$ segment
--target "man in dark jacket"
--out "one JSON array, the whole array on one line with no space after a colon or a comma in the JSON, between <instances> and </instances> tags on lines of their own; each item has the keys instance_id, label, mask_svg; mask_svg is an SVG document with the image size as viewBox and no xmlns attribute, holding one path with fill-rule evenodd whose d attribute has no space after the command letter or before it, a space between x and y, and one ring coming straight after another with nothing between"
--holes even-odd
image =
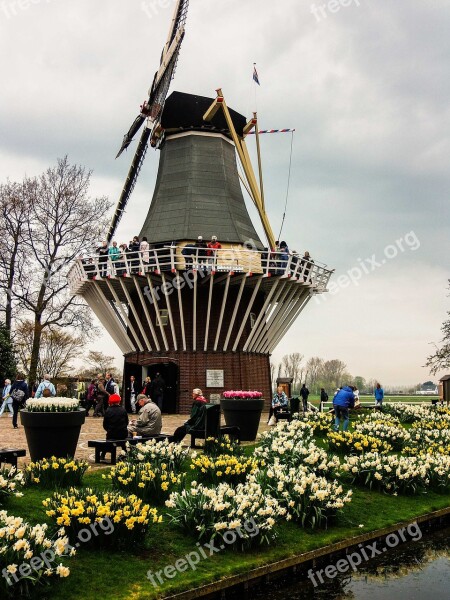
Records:
<instances>
[{"instance_id":1,"label":"man in dark jacket","mask_svg":"<svg viewBox=\"0 0 450 600\"><path fill-rule=\"evenodd\" d=\"M337 432L340 428L341 417L343 420L343 431L347 431L349 423L349 409L354 407L355 397L353 392L356 388L349 386L345 386L339 390L333 400L333 405L335 413L335 424L334 428Z\"/></svg>"},{"instance_id":2,"label":"man in dark jacket","mask_svg":"<svg viewBox=\"0 0 450 600\"><path fill-rule=\"evenodd\" d=\"M15 382L11 385L10 395L13 401L12 403L13 409L13 416L12 423L14 428L18 428L17 421L18 413L19 409L24 407L25 401L30 397L28 385L24 380L24 376L22 373L18 373Z\"/></svg>"},{"instance_id":3,"label":"man in dark jacket","mask_svg":"<svg viewBox=\"0 0 450 600\"><path fill-rule=\"evenodd\" d=\"M307 388L305 383L304 382L300 391L300 396L302 397L303 411L306 412L308 411L308 398L310 393L308 388Z\"/></svg>"},{"instance_id":4,"label":"man in dark jacket","mask_svg":"<svg viewBox=\"0 0 450 600\"><path fill-rule=\"evenodd\" d=\"M121 405L121 397L117 394L112 394L109 398L109 406L105 414L103 422L103 427L106 431L106 440L122 440L128 438L128 416L126 410Z\"/></svg>"},{"instance_id":5,"label":"man in dark jacket","mask_svg":"<svg viewBox=\"0 0 450 600\"><path fill-rule=\"evenodd\" d=\"M152 400L159 408L162 412L163 404L163 400L165 388L165 383L160 374L161 373L157 373L153 380L151 382L149 391L149 395Z\"/></svg>"}]
</instances>

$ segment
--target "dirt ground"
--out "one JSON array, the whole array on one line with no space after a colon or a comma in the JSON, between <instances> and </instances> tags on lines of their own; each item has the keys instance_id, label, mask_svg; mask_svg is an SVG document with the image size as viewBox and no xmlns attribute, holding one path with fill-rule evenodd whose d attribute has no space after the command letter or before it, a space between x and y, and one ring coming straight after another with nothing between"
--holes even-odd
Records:
<instances>
[{"instance_id":1,"label":"dirt ground","mask_svg":"<svg viewBox=\"0 0 450 600\"><path fill-rule=\"evenodd\" d=\"M18 422L19 428L15 430L12 426L12 419L5 412L0 418L0 449L6 448L25 449L27 452L27 456L18 460L19 467L23 464L29 462L28 450L24 428L20 425L20 415ZM88 448L87 444L89 440L105 438L105 432L102 426L103 419L89 416L82 427L75 457L79 459L84 459L89 461L93 467L95 466L94 459L94 448ZM162 433L173 433L177 427L184 423L188 416L186 415L163 415L163 422ZM267 414L263 414L260 423L259 432L267 430ZM191 438L187 435L183 442L185 446L189 446ZM130 415L130 420L136 416Z\"/></svg>"}]
</instances>

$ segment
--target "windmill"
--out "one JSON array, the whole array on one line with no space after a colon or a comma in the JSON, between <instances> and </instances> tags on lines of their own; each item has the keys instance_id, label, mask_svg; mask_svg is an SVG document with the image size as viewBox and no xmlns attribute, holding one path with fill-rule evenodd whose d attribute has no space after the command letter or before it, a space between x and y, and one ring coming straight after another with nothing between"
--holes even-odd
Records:
<instances>
[{"instance_id":1,"label":"windmill","mask_svg":"<svg viewBox=\"0 0 450 600\"><path fill-rule=\"evenodd\" d=\"M116 230L136 183L146 155L149 139L154 146L160 132L159 123L169 88L175 72L182 42L185 34L185 26L189 4L189 0L178 0L175 9L166 43L162 51L159 68L155 75L149 91L149 99L142 104L140 113L136 118L128 131L124 136L122 144L116 157L117 159L126 150L142 127L144 127L121 194L115 210L107 237L107 241L110 242Z\"/></svg>"},{"instance_id":2,"label":"windmill","mask_svg":"<svg viewBox=\"0 0 450 600\"><path fill-rule=\"evenodd\" d=\"M246 144L246 137L253 133L258 142L259 131L256 113L249 119L228 107L221 89L216 90L215 99L176 91L166 96L177 63L189 2L178 0L169 34L147 101L123 140L119 154L128 147L140 129L144 126L107 238L112 238L135 184L149 143L160 151L157 180L146 218L136 215L142 227L138 238L147 237L150 251L125 253L118 259L101 264L98 256L79 258L70 270L69 279L73 293L81 294L124 354L124 381L133 375L139 380L160 371L168 387L163 408L165 412L188 412L191 404L189 390L200 386L211 399L218 399L225 389L259 389L269 403L271 394L270 355L314 295L325 291L332 271L319 262L275 248L275 239L266 213L261 170L255 175ZM243 196L245 189L257 208L267 240L266 245L261 241L250 218ZM216 235L221 247L205 248L202 242Z\"/></svg>"}]
</instances>

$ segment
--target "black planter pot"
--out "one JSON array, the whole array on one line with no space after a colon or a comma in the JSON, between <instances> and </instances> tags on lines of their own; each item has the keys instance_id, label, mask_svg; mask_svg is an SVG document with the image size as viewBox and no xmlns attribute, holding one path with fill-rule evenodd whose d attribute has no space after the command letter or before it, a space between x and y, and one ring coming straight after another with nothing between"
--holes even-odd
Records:
<instances>
[{"instance_id":1,"label":"black planter pot","mask_svg":"<svg viewBox=\"0 0 450 600\"><path fill-rule=\"evenodd\" d=\"M264 399L249 399L221 398L221 408L223 412L227 426L239 426L241 433L241 440L246 441L255 441L257 434L261 415L264 405Z\"/></svg>"},{"instance_id":2,"label":"black planter pot","mask_svg":"<svg viewBox=\"0 0 450 600\"><path fill-rule=\"evenodd\" d=\"M21 422L24 427L31 460L35 461L53 456L62 458L75 455L77 445L81 427L85 420L86 411L83 409L67 412L29 412L25 410L20 411Z\"/></svg>"}]
</instances>

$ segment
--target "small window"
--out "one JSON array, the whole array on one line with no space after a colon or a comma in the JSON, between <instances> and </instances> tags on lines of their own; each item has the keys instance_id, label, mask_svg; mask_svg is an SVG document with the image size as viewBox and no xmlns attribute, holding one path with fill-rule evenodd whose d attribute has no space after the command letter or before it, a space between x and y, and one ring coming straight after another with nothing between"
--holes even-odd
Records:
<instances>
[{"instance_id":1,"label":"small window","mask_svg":"<svg viewBox=\"0 0 450 600\"><path fill-rule=\"evenodd\" d=\"M164 327L168 325L168 319L169 313L168 309L161 309L160 312L160 321L158 321L158 326L160 326L160 325Z\"/></svg>"},{"instance_id":2,"label":"small window","mask_svg":"<svg viewBox=\"0 0 450 600\"><path fill-rule=\"evenodd\" d=\"M250 325L251 329L253 329L255 325L256 321L256 314L254 313L250 313L249 320L250 318Z\"/></svg>"}]
</instances>

